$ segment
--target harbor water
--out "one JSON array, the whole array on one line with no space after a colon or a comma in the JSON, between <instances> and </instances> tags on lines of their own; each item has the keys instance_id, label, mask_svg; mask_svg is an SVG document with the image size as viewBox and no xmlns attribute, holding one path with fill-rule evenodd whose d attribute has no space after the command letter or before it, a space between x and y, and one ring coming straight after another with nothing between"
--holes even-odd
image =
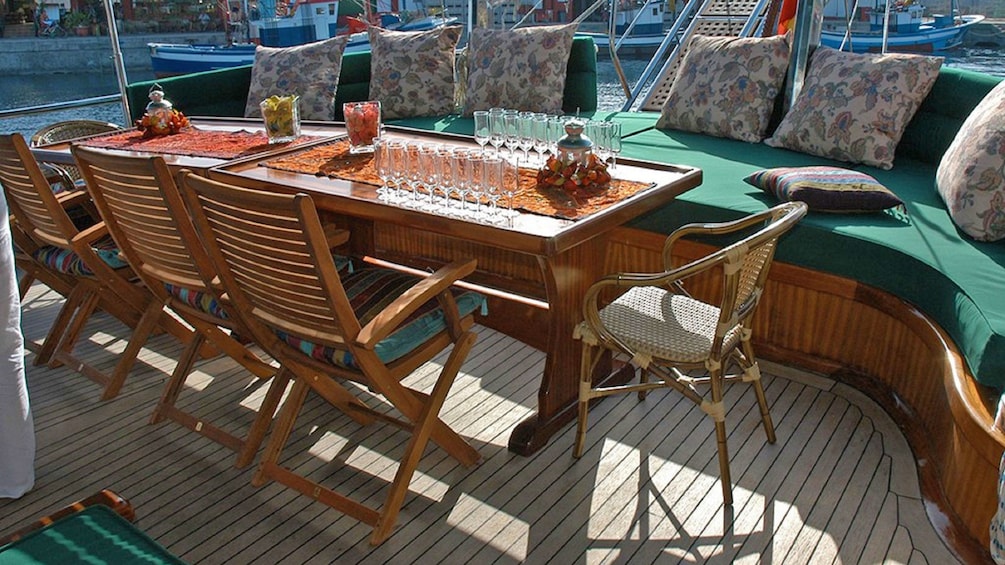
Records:
<instances>
[{"instance_id":1,"label":"harbor water","mask_svg":"<svg viewBox=\"0 0 1005 565\"><path fill-rule=\"evenodd\" d=\"M0 109L17 108L117 93L117 82L114 73L106 70L75 73L32 74L7 76L0 80ZM118 102L96 106L63 110L58 112L17 117L0 118L0 132L19 132L27 138L45 124L72 119L93 119L125 124L126 119ZM974 70L1005 77L1005 51L995 49L964 48L945 54L946 65ZM619 110L626 99L611 61L602 57L598 62L598 104L602 110ZM627 77L631 83L641 74L648 61L644 59L621 59ZM150 69L128 71L128 82L134 82L153 79Z\"/></svg>"}]
</instances>

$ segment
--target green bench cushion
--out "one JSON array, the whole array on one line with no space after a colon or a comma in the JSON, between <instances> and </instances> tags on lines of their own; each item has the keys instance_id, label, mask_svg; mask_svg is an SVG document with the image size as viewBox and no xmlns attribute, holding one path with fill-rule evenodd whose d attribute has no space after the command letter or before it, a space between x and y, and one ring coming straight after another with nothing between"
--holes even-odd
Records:
<instances>
[{"instance_id":1,"label":"green bench cushion","mask_svg":"<svg viewBox=\"0 0 1005 565\"><path fill-rule=\"evenodd\" d=\"M1005 387L1005 300L1001 300L1001 281L1005 272L1005 245L975 242L959 234L934 188L935 165L902 157L889 172L866 166L852 167L875 177L907 203L907 217L894 211L868 214L842 214L810 213L780 244L777 255L781 261L854 279L889 292L909 302L933 318L957 343L978 381L990 386ZM773 206L775 199L742 181L744 177L759 169L779 166L848 165L787 150L688 133L650 130L625 139L623 156L693 166L703 169L703 184L677 198L676 202L632 222L630 226L665 234L688 222L726 221Z\"/></svg>"},{"instance_id":2,"label":"green bench cushion","mask_svg":"<svg viewBox=\"0 0 1005 565\"><path fill-rule=\"evenodd\" d=\"M113 563L117 565L184 565L183 561L171 554L142 531L104 505L95 505L63 518L16 541L0 547L0 565L29 565L84 563Z\"/></svg>"}]
</instances>

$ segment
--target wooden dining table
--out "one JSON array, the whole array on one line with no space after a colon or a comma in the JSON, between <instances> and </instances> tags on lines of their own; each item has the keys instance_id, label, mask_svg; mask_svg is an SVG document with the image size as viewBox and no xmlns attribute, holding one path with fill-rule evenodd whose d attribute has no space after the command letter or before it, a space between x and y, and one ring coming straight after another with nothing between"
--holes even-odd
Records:
<instances>
[{"instance_id":1,"label":"wooden dining table","mask_svg":"<svg viewBox=\"0 0 1005 565\"><path fill-rule=\"evenodd\" d=\"M625 159L619 159L612 172L616 179L645 184L649 187L591 213L571 218L521 210L505 224L491 224L388 203L380 198L377 184L270 167L269 162L345 136L345 129L337 124L317 124L305 127L302 132L320 138L300 146L279 148L234 159L165 155L171 167L192 169L218 180L245 187L310 195L326 221L333 222L351 232L349 254L376 263L425 273L458 258L477 258L478 270L464 282L488 296L488 314L479 318L479 322L546 352L546 361L538 390L536 411L513 429L507 446L513 452L527 456L543 447L553 435L574 418L580 378L580 344L573 337L574 328L582 319L583 297L592 283L609 272L605 264L611 232L629 221L672 201L676 196L701 184L701 169ZM477 147L470 137L391 127L385 128L385 136ZM257 120L223 119L192 119L199 128L246 129L262 128ZM36 157L57 162L69 154L69 142L35 149ZM608 378L611 366L609 361L597 367L596 378Z\"/></svg>"}]
</instances>

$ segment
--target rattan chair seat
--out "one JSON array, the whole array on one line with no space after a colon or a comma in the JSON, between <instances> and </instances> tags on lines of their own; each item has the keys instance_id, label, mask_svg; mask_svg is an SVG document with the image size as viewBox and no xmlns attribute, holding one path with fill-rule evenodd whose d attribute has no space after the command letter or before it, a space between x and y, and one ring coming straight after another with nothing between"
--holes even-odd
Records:
<instances>
[{"instance_id":1,"label":"rattan chair seat","mask_svg":"<svg viewBox=\"0 0 1005 565\"><path fill-rule=\"evenodd\" d=\"M600 319L607 329L636 353L636 362L644 366L652 359L682 363L702 363L710 354L720 313L719 308L686 296L673 293L659 287L634 287L600 311ZM736 346L740 339L740 326L734 326L726 335L723 348L729 350ZM582 322L577 329L576 337L597 344L597 338L586 322Z\"/></svg>"}]
</instances>

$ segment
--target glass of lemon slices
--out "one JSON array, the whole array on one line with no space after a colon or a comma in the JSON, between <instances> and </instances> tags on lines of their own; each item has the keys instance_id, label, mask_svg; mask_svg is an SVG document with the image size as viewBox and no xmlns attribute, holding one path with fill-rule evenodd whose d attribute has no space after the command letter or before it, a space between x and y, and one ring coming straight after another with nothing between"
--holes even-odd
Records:
<instances>
[{"instance_id":1,"label":"glass of lemon slices","mask_svg":"<svg viewBox=\"0 0 1005 565\"><path fill-rule=\"evenodd\" d=\"M269 143L287 143L295 140L300 134L299 96L294 95L284 96L273 95L261 102L260 107Z\"/></svg>"}]
</instances>

